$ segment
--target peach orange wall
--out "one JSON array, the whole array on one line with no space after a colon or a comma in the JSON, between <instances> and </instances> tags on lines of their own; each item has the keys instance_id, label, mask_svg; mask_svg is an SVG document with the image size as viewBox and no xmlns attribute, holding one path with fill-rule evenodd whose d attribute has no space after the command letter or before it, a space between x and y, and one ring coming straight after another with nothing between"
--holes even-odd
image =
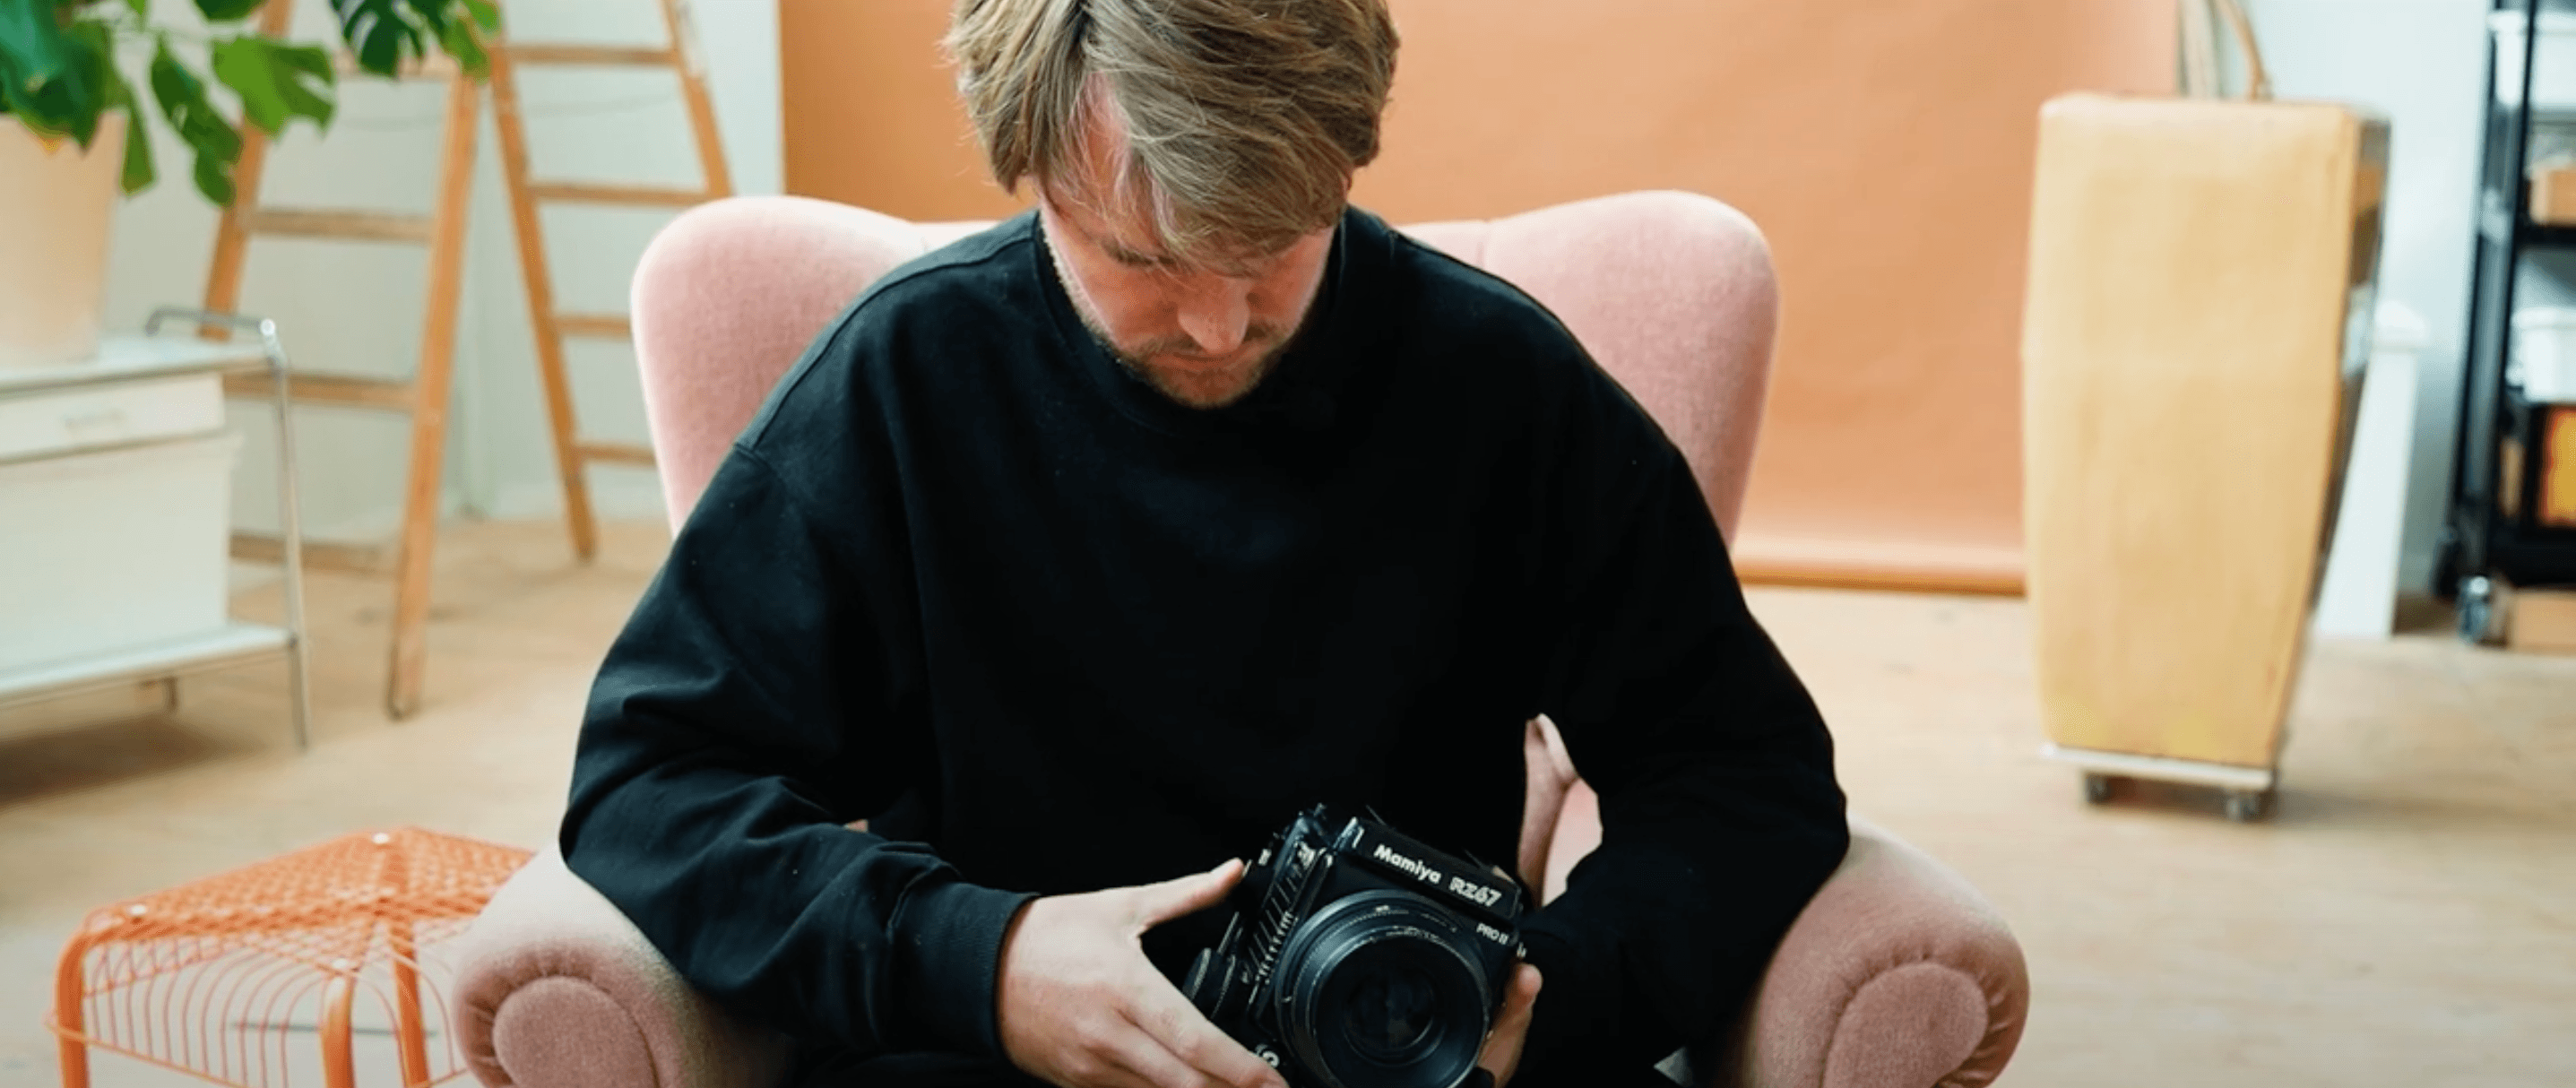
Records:
<instances>
[{"instance_id":1,"label":"peach orange wall","mask_svg":"<svg viewBox=\"0 0 2576 1088\"><path fill-rule=\"evenodd\" d=\"M2171 91L2175 0L1915 0L1870 4L1781 3L1776 0L1392 0L1404 43L1382 159L1359 178L1356 201L1399 222L1489 216L1613 191L1670 187L1709 193L1745 209L1770 235L1785 295L1778 368L1737 551L1749 578L2013 591L2021 579L2017 341L2036 110L2047 97L2071 89ZM992 217L1021 206L986 181L937 48L947 0L781 0L787 189L921 219Z\"/></svg>"}]
</instances>

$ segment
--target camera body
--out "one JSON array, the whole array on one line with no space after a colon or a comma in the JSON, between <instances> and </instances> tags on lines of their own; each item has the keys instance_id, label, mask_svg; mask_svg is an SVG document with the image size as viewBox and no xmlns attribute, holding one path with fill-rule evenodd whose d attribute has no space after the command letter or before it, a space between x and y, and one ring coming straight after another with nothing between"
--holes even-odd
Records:
<instances>
[{"instance_id":1,"label":"camera body","mask_svg":"<svg viewBox=\"0 0 2576 1088\"><path fill-rule=\"evenodd\" d=\"M1520 885L1487 867L1428 847L1371 818L1352 818L1336 826L1323 805L1295 817L1260 854L1228 900L1233 912L1218 943L1198 954L1181 989L1214 1024L1280 1070L1294 1088L1453 1088L1467 1079L1501 1003L1520 948L1517 925L1524 904Z\"/></svg>"}]
</instances>

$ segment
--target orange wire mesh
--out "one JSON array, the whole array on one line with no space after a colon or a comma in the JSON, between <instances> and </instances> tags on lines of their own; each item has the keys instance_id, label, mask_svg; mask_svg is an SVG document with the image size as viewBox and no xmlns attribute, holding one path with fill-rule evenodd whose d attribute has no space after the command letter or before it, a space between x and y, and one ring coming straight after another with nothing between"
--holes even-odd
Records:
<instances>
[{"instance_id":1,"label":"orange wire mesh","mask_svg":"<svg viewBox=\"0 0 2576 1088\"><path fill-rule=\"evenodd\" d=\"M405 828L355 834L194 883L91 912L61 955L51 1028L61 1039L65 1088L87 1088L87 1048L98 1047L236 1088L287 1088L314 1078L333 1088L355 1085L359 1035L391 1039L397 1083L414 1088L454 1078L465 1069L438 980L450 973L436 956L531 854L522 849Z\"/></svg>"}]
</instances>

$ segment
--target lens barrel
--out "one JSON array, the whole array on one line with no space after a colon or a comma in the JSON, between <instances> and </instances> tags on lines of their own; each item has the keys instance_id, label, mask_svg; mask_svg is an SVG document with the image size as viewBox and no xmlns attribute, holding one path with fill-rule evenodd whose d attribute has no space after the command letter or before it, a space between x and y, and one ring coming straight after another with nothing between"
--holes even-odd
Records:
<instances>
[{"instance_id":1,"label":"lens barrel","mask_svg":"<svg viewBox=\"0 0 2576 1088\"><path fill-rule=\"evenodd\" d=\"M1396 890L1372 890L1337 900L1300 927L1283 953L1269 988L1284 1041L1304 1066L1324 1078L1324 1088L1456 1088L1472 1071L1490 1022L1494 990L1481 965L1463 950L1479 939L1453 915L1422 897Z\"/></svg>"}]
</instances>

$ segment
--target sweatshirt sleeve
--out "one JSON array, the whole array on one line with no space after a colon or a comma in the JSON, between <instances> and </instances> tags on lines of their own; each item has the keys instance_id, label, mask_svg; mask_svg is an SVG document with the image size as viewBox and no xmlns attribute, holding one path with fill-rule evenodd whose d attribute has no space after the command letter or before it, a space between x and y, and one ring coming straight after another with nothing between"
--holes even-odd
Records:
<instances>
[{"instance_id":1,"label":"sweatshirt sleeve","mask_svg":"<svg viewBox=\"0 0 2576 1088\"><path fill-rule=\"evenodd\" d=\"M618 907L692 984L735 1012L807 1038L837 1041L863 1054L926 1050L997 1056L995 979L1002 936L1025 896L971 885L930 850L845 827L886 808L930 767L931 755L898 549L868 544L900 536L887 522L872 523L861 501L824 526L761 453L738 446L719 471L602 665L586 707L560 841L568 866Z\"/></svg>"},{"instance_id":2,"label":"sweatshirt sleeve","mask_svg":"<svg viewBox=\"0 0 2576 1088\"><path fill-rule=\"evenodd\" d=\"M1526 953L1545 978L1522 1061L1534 1084L1585 1083L1584 1071L1607 1063L1642 1068L1688 1043L1705 1042L1734 1022L1788 926L1844 856L1849 837L1829 732L1807 691L1749 611L1724 545L1685 460L1605 375L1574 401L1556 507L1567 545L1541 699L1579 771L1600 795L1604 834L1600 848L1572 869L1565 893L1531 917L1524 929Z\"/></svg>"}]
</instances>

